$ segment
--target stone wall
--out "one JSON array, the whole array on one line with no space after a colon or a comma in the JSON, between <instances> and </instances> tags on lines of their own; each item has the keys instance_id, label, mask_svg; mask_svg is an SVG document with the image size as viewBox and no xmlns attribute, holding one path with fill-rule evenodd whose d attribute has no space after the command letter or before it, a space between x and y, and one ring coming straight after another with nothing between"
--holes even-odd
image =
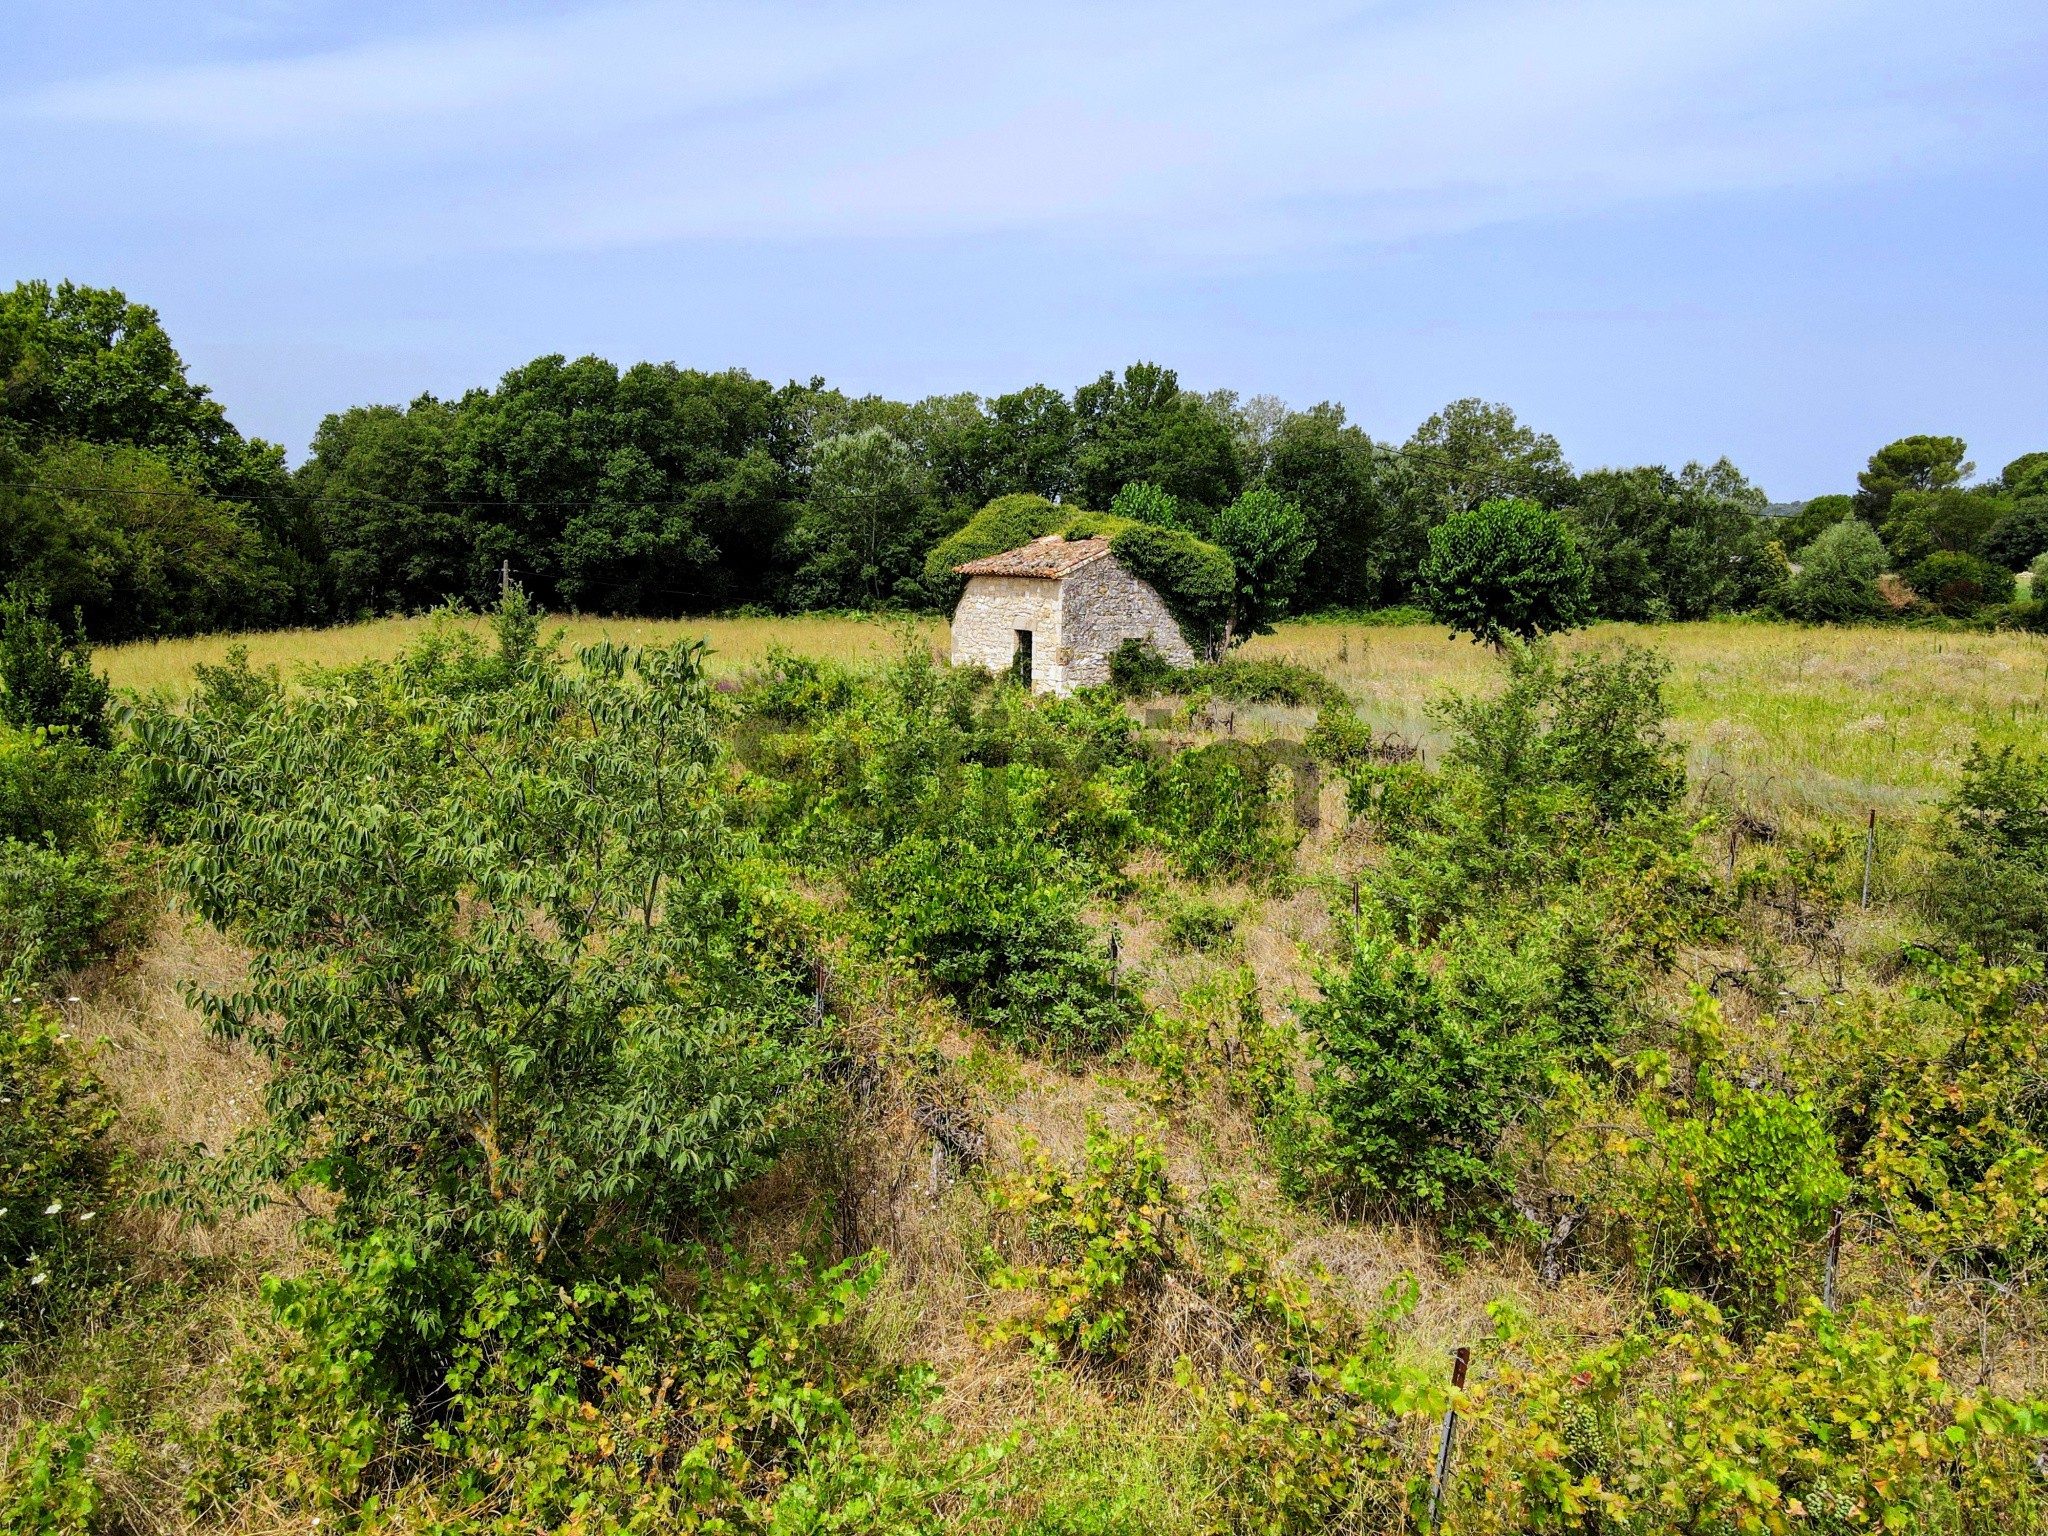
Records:
<instances>
[{"instance_id":1,"label":"stone wall","mask_svg":"<svg viewBox=\"0 0 2048 1536\"><path fill-rule=\"evenodd\" d=\"M1109 658L1126 639L1150 639L1165 658L1177 666L1192 665L1195 659L1177 624L1154 588L1128 573L1112 556L1090 562L1063 581L1062 691L1105 683L1109 680Z\"/></svg>"},{"instance_id":2,"label":"stone wall","mask_svg":"<svg viewBox=\"0 0 2048 1536\"><path fill-rule=\"evenodd\" d=\"M1017 630L1033 632L1034 686L1039 692L1054 684L1050 674L1060 641L1060 581L1038 577L972 576L952 618L951 658L954 665L975 665L994 672L1008 671L1015 657Z\"/></svg>"},{"instance_id":3,"label":"stone wall","mask_svg":"<svg viewBox=\"0 0 2048 1536\"><path fill-rule=\"evenodd\" d=\"M1154 589L1129 574L1110 556L1090 561L1064 578L972 576L953 617L951 659L955 665L972 665L998 672L1009 670L1015 658L1017 630L1033 633L1033 690L1067 693L1077 688L1108 682L1108 658L1125 639L1148 638L1176 665L1190 665L1195 659L1173 618Z\"/></svg>"}]
</instances>

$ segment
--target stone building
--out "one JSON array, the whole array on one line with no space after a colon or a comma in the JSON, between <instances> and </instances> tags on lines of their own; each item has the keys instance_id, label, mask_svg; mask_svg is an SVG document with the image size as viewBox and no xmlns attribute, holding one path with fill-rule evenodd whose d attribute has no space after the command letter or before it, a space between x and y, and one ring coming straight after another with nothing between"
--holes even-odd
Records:
<instances>
[{"instance_id":1,"label":"stone building","mask_svg":"<svg viewBox=\"0 0 2048 1536\"><path fill-rule=\"evenodd\" d=\"M953 617L951 658L955 665L976 665L995 672L1016 668L1034 692L1069 693L1076 688L1108 682L1110 656L1126 639L1148 639L1176 666L1192 665L1194 656L1156 589L1127 572L1111 553L1109 539L1093 537L1070 541L1053 534L1020 548L954 567L970 579Z\"/></svg>"}]
</instances>

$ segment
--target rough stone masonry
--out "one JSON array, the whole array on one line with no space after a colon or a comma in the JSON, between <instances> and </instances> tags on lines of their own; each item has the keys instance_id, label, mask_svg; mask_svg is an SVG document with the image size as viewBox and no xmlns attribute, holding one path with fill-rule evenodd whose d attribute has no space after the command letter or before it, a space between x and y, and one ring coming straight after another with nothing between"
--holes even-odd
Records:
<instances>
[{"instance_id":1,"label":"rough stone masonry","mask_svg":"<svg viewBox=\"0 0 2048 1536\"><path fill-rule=\"evenodd\" d=\"M1109 680L1109 656L1127 639L1148 639L1176 666L1190 666L1196 659L1155 588L1127 572L1110 552L1110 541L1102 536L1069 541L1053 534L1020 548L954 567L970 579L953 617L951 659L955 665L976 665L992 671L1028 668L1032 691L1064 694Z\"/></svg>"}]
</instances>

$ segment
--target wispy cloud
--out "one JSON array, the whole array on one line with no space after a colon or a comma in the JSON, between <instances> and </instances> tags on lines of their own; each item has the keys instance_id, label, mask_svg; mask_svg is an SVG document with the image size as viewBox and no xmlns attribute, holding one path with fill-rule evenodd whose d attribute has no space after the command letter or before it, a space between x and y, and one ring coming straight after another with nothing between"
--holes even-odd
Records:
<instances>
[{"instance_id":1,"label":"wispy cloud","mask_svg":"<svg viewBox=\"0 0 2048 1536\"><path fill-rule=\"evenodd\" d=\"M1874 176L2011 137L2015 124L1960 116L1955 105L2048 27L2010 7L1928 7L1852 0L1465 0L1461 3L1060 5L993 11L899 0L858 7L768 0L761 4L634 5L273 60L142 71L51 85L19 105L17 118L188 145L252 168L285 167L299 184L349 187L349 223L382 241L442 248L603 247L684 239L948 236L1014 231L1180 252L1297 253L1636 200Z\"/></svg>"}]
</instances>

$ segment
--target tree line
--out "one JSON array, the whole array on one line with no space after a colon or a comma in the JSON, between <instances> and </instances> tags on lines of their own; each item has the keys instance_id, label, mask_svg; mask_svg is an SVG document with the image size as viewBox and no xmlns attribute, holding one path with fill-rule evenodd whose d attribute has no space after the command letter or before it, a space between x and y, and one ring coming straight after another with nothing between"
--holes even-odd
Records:
<instances>
[{"instance_id":1,"label":"tree line","mask_svg":"<svg viewBox=\"0 0 2048 1536\"><path fill-rule=\"evenodd\" d=\"M0 579L33 592L104 640L355 618L495 599L506 573L550 608L672 616L754 605L777 611L945 607L952 584L929 571L931 552L996 499L1024 494L1078 509L1132 511L1206 537L1216 528L1298 526L1288 588L1263 593L1268 614L1393 607L1419 598L1433 533L1453 515L1506 499L1557 513L1586 569L1590 618L1689 619L1771 605L1814 619L1881 611L1877 574L1911 565L1953 606L1997 597L1999 579L2048 550L2048 454L2030 454L1979 486L1956 438L1912 438L1879 451L1855 496L1819 498L1788 521L1767 516L1767 496L1729 462L1574 471L1555 440L1496 403L1453 401L1398 444L1373 439L1334 402L1294 411L1270 397L1186 390L1173 370L1143 361L1065 391L1043 383L993 397L957 393L909 402L848 394L818 378L776 386L744 372L546 355L456 399L354 407L326 417L296 470L279 446L241 434L187 370L154 311L113 290L29 281L0 296ZM1853 601L1799 586L1803 552L1827 535L1822 567L1850 569Z\"/></svg>"}]
</instances>

